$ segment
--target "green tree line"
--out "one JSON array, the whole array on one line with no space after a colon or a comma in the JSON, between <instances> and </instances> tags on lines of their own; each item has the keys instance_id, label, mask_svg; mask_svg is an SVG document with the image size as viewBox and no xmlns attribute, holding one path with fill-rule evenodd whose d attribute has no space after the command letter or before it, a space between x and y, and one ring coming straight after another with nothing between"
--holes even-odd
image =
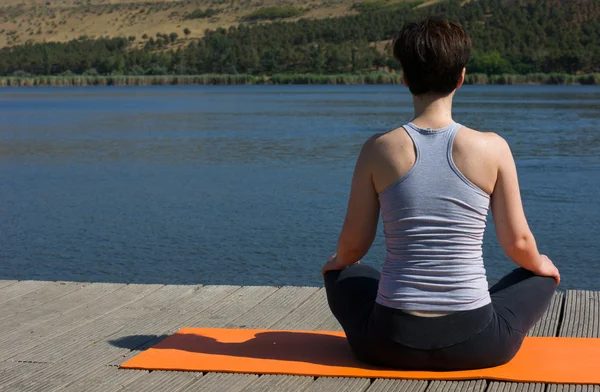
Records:
<instances>
[{"instance_id":1,"label":"green tree line","mask_svg":"<svg viewBox=\"0 0 600 392\"><path fill-rule=\"evenodd\" d=\"M264 75L285 74L331 74L364 73L382 70L399 69L399 64L392 58L390 45L374 45L391 39L405 22L429 15L437 15L462 23L472 37L474 49L472 58L468 65L469 72L491 75L545 73L600 73L600 0L473 0L463 5L463 0L449 0L427 7L401 7L397 9L367 7L356 15L316 20L302 19L296 22L275 22L267 24L243 25L205 32L204 37L177 49L169 49L177 35L150 38L142 48L135 46L131 38L79 39L64 43L48 43L28 44L0 49L0 76L42 75L163 75L230 74Z\"/></svg>"}]
</instances>

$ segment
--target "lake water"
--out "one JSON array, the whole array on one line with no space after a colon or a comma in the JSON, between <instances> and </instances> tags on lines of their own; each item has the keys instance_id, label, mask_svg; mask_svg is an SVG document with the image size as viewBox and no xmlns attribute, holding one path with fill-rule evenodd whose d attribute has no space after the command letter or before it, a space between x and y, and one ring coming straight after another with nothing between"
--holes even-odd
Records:
<instances>
[{"instance_id":1,"label":"lake water","mask_svg":"<svg viewBox=\"0 0 600 392\"><path fill-rule=\"evenodd\" d=\"M360 145L373 133L394 128L412 119L411 99L406 89L398 86L256 86L33 89L0 90L0 279L31 279L186 284L287 285L321 285L320 268L334 250L346 207L351 174ZM517 160L526 213L541 251L549 255L562 270L563 288L600 289L599 247L600 229L600 87L471 86L461 89L456 99L455 119L465 125L500 134L509 141ZM498 246L490 226L484 243L484 255L490 283L515 267ZM381 230L364 262L380 267L385 254Z\"/></svg>"}]
</instances>

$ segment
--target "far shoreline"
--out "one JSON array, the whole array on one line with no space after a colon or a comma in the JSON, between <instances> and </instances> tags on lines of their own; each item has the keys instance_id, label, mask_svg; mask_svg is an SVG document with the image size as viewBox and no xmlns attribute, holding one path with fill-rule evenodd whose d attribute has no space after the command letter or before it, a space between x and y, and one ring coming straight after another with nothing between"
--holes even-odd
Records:
<instances>
[{"instance_id":1,"label":"far shoreline","mask_svg":"<svg viewBox=\"0 0 600 392\"><path fill-rule=\"evenodd\" d=\"M398 85L402 84L401 75L397 73L390 73L381 72L365 74L340 74L336 75L318 74L278 74L270 76L264 75L225 74L181 75L71 75L51 76L0 76L0 87L74 87L97 86L154 86L177 85ZM588 74L576 75L552 73L553 74L528 74L524 75L512 74L495 75L477 74L467 74L465 85L596 85L600 85L600 74Z\"/></svg>"}]
</instances>

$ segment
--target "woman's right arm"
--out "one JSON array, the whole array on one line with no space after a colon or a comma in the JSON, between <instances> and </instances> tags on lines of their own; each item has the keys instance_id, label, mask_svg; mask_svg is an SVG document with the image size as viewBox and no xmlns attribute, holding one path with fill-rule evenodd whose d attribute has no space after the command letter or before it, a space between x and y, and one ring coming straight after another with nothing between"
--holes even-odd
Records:
<instances>
[{"instance_id":1,"label":"woman's right arm","mask_svg":"<svg viewBox=\"0 0 600 392\"><path fill-rule=\"evenodd\" d=\"M554 277L559 284L560 280L559 271L548 257L539 254L535 239L529 228L524 212L521 198L516 167L512 153L508 144L503 138L497 135L496 147L498 167L496 184L491 197L491 205L498 241L508 257L520 266L538 275Z\"/></svg>"}]
</instances>

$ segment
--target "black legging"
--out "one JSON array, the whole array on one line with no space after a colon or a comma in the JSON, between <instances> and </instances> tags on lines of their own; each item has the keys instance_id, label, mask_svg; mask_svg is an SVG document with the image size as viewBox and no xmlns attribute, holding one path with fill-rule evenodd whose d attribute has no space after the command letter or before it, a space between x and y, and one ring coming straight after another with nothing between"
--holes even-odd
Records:
<instances>
[{"instance_id":1,"label":"black legging","mask_svg":"<svg viewBox=\"0 0 600 392\"><path fill-rule=\"evenodd\" d=\"M382 306L375 302L381 273L373 268L362 264L354 264L341 271L330 271L325 274L325 284L329 306L332 312L345 331L350 347L358 359L369 364L400 369L421 370L457 370L474 369L495 366L508 362L518 351L527 333L542 316L551 301L556 285L554 278L537 276L527 270L519 268L511 272L490 289L491 304L475 310L455 312L445 316L435 317L419 317L403 311Z\"/></svg>"}]
</instances>

